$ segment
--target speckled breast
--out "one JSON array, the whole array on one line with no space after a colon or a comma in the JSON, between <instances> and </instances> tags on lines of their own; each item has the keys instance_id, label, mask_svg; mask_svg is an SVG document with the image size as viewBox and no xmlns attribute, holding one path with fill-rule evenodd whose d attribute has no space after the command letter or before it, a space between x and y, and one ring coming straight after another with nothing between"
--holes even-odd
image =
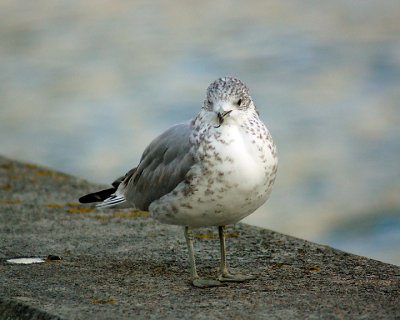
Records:
<instances>
[{"instance_id":1,"label":"speckled breast","mask_svg":"<svg viewBox=\"0 0 400 320\"><path fill-rule=\"evenodd\" d=\"M252 213L264 203L269 197L276 174L277 164L276 148L268 131L261 122L256 124L248 122L240 126L224 126L220 128L208 127L191 137L196 148L194 155L197 162L188 173L185 180L181 183L170 193L151 204L149 210L153 217L165 223L187 225L194 227L224 225L235 223Z\"/></svg>"}]
</instances>

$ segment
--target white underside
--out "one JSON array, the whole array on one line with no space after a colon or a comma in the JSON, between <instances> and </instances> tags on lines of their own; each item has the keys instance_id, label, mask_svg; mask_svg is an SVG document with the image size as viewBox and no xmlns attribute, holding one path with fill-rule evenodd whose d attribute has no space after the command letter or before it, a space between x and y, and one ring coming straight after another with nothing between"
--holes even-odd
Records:
<instances>
[{"instance_id":1,"label":"white underside","mask_svg":"<svg viewBox=\"0 0 400 320\"><path fill-rule=\"evenodd\" d=\"M267 200L271 192L269 183L272 178L269 174L276 163L276 159L272 155L270 149L266 148L258 149L263 142L252 143L254 136L246 135L241 127L226 125L222 127L220 139L229 143L228 145L215 140L210 145L218 151L219 156L224 162L213 161L215 165L207 168L212 172L213 185L209 185L210 176L205 176L200 165L195 165L189 172L196 174L192 185L198 190L189 196L183 197L184 183L179 184L176 188L178 195L168 194L150 205L149 210L154 218L164 223L183 225L195 227L233 224L252 213ZM262 154L267 161L263 162L260 156ZM219 172L223 174L220 178L216 179Z\"/></svg>"}]
</instances>

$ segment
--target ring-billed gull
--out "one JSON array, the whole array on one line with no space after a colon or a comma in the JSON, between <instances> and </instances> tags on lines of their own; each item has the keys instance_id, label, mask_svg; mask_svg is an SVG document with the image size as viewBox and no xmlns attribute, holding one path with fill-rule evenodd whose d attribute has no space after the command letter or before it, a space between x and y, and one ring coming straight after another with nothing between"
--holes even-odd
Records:
<instances>
[{"instance_id":1,"label":"ring-billed gull","mask_svg":"<svg viewBox=\"0 0 400 320\"><path fill-rule=\"evenodd\" d=\"M247 87L238 78L226 77L215 80L208 88L205 101L198 115L191 121L173 126L153 140L145 150L137 167L131 170L112 184L112 188L89 194L78 199L81 203L100 202L97 207L104 208L125 204L150 213L152 217L164 223L183 226L188 248L192 282L194 286L201 287L217 286L226 281L243 281L255 278L251 276L229 274L226 266L224 229L226 225L234 224L252 213L264 203L270 195L277 171L277 158L276 147L269 132L260 119ZM220 272L218 280L200 278L197 274L194 253L192 228L218 225L221 255Z\"/></svg>"}]
</instances>

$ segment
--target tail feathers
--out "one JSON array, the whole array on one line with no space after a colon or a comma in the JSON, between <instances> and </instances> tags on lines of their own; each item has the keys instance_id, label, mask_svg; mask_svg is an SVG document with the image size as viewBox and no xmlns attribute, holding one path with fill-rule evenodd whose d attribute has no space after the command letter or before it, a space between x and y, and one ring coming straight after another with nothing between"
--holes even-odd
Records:
<instances>
[{"instance_id":1,"label":"tail feathers","mask_svg":"<svg viewBox=\"0 0 400 320\"><path fill-rule=\"evenodd\" d=\"M112 195L112 196L106 199L102 202L95 206L99 208L104 208L113 207L117 205L125 203L126 201L125 197L121 195Z\"/></svg>"},{"instance_id":2,"label":"tail feathers","mask_svg":"<svg viewBox=\"0 0 400 320\"><path fill-rule=\"evenodd\" d=\"M88 194L79 198L79 202L82 203L102 202L103 201L107 199L113 194L116 192L116 188L110 188L108 189L102 190L97 192Z\"/></svg>"}]
</instances>

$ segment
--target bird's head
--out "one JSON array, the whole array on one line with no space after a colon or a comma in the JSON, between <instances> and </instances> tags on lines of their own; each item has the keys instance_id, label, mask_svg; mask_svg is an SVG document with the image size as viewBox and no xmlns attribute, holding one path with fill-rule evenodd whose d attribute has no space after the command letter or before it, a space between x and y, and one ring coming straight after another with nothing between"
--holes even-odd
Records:
<instances>
[{"instance_id":1,"label":"bird's head","mask_svg":"<svg viewBox=\"0 0 400 320\"><path fill-rule=\"evenodd\" d=\"M242 113L253 109L256 112L253 102L246 85L237 78L228 77L218 79L212 83L210 85L207 90L206 99L203 106L206 110L215 114L216 127L220 127L227 118L235 119L239 119Z\"/></svg>"}]
</instances>

